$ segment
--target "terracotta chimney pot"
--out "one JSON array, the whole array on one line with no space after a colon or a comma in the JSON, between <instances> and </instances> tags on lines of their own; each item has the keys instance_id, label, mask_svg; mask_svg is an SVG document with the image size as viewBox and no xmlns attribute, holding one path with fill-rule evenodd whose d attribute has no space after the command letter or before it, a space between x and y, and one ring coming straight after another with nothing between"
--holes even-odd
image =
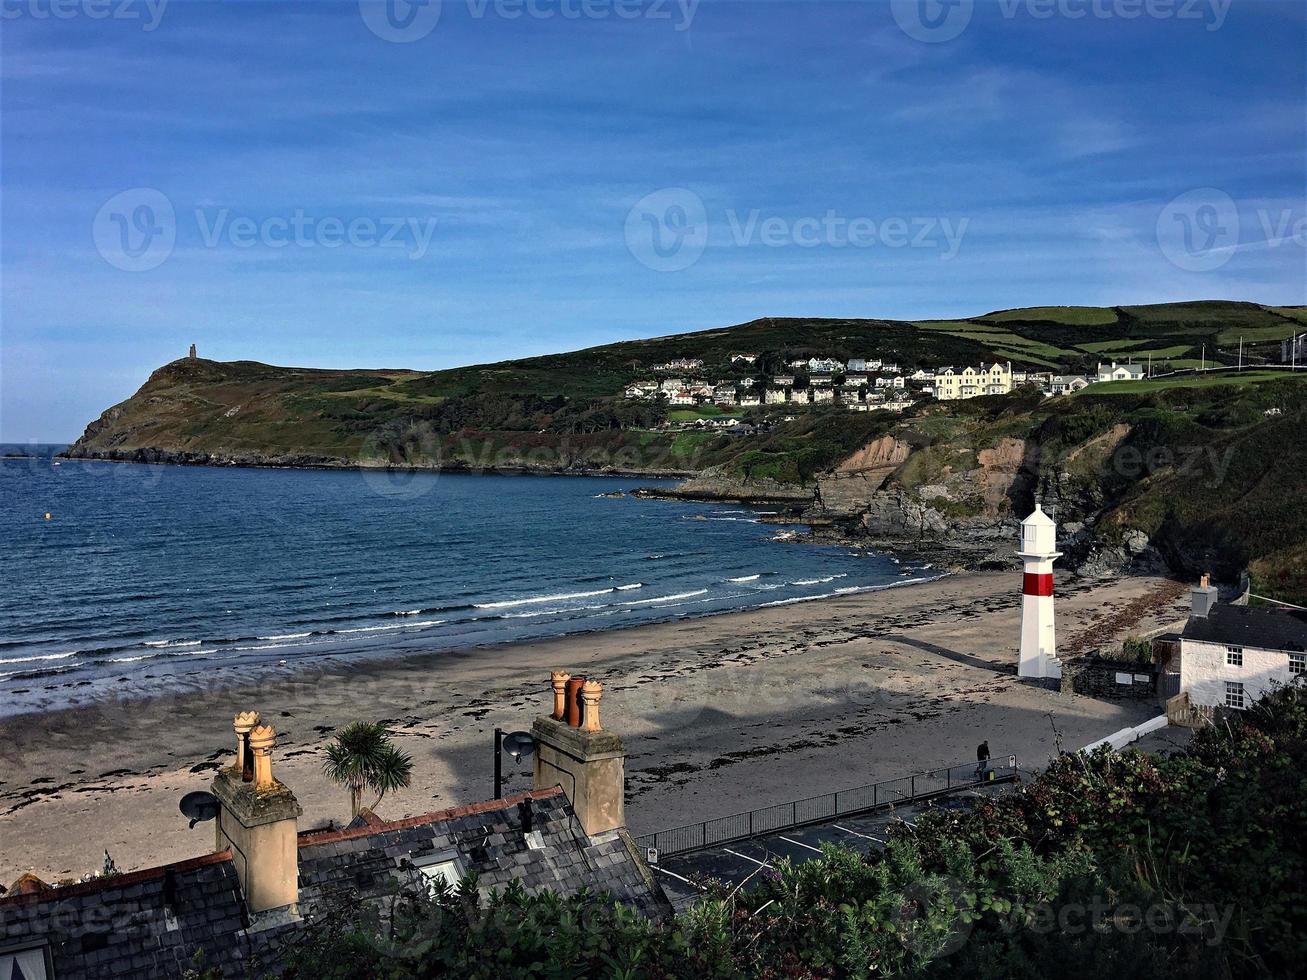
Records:
<instances>
[{"instance_id":1,"label":"terracotta chimney pot","mask_svg":"<svg viewBox=\"0 0 1307 980\"><path fill-rule=\"evenodd\" d=\"M1210 573L1204 573L1200 579L1200 587L1205 588L1210 587Z\"/></svg>"},{"instance_id":2,"label":"terracotta chimney pot","mask_svg":"<svg viewBox=\"0 0 1307 980\"><path fill-rule=\"evenodd\" d=\"M597 732L601 731L599 704L602 692L602 684L596 681L585 681L581 691L581 697L584 703L583 720L582 729L587 732Z\"/></svg>"},{"instance_id":3,"label":"terracotta chimney pot","mask_svg":"<svg viewBox=\"0 0 1307 980\"><path fill-rule=\"evenodd\" d=\"M585 682L584 676L571 676L566 683L566 689L565 720L567 725L574 728L579 728L581 724L581 712L582 708L580 694Z\"/></svg>"},{"instance_id":4,"label":"terracotta chimney pot","mask_svg":"<svg viewBox=\"0 0 1307 980\"><path fill-rule=\"evenodd\" d=\"M276 735L274 727L270 725L261 725L250 731L250 743L255 759L255 790L261 791L273 788L274 782L272 771L271 755Z\"/></svg>"},{"instance_id":5,"label":"terracotta chimney pot","mask_svg":"<svg viewBox=\"0 0 1307 980\"><path fill-rule=\"evenodd\" d=\"M566 699L566 685L570 677L569 673L561 671L552 671L551 676L551 683L554 700L552 717L556 720L562 721L565 717Z\"/></svg>"},{"instance_id":6,"label":"terracotta chimney pot","mask_svg":"<svg viewBox=\"0 0 1307 980\"><path fill-rule=\"evenodd\" d=\"M260 722L260 717L258 711L244 711L236 714L233 720L233 727L236 735L237 745L237 756L234 768L240 769L244 763L245 736L249 734Z\"/></svg>"}]
</instances>

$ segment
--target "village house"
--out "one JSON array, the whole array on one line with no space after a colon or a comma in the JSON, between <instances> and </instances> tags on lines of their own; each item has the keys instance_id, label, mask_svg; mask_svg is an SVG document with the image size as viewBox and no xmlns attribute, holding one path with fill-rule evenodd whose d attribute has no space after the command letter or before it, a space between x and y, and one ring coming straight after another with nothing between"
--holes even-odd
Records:
<instances>
[{"instance_id":1,"label":"village house","mask_svg":"<svg viewBox=\"0 0 1307 980\"><path fill-rule=\"evenodd\" d=\"M895 374L900 373L900 368L898 364L886 362L878 365L876 369L889 374Z\"/></svg>"},{"instance_id":2,"label":"village house","mask_svg":"<svg viewBox=\"0 0 1307 980\"><path fill-rule=\"evenodd\" d=\"M552 673L554 712L536 719L530 733L535 745L534 790L389 822L366 810L345 829L300 830L301 807L292 790L274 776L272 758L276 732L251 710L234 716L237 751L234 763L218 771L195 819L212 822L210 852L173 864L52 887L28 874L0 902L0 976L7 980L95 980L106 977L179 977L193 970L193 956L202 949L206 968L229 977L279 974L291 943L342 901L383 909L398 889L429 890L437 883L474 878L481 899L515 882L528 893L604 894L653 920L669 919L672 908L624 825L624 742L599 724L600 683L583 681L570 706L567 672Z\"/></svg>"},{"instance_id":3,"label":"village house","mask_svg":"<svg viewBox=\"0 0 1307 980\"><path fill-rule=\"evenodd\" d=\"M730 364L737 364L741 363L751 365L757 361L759 355L751 353L736 353L731 355L730 360Z\"/></svg>"},{"instance_id":4,"label":"village house","mask_svg":"<svg viewBox=\"0 0 1307 980\"><path fill-rule=\"evenodd\" d=\"M1097 370L1097 382L1104 382L1128 380L1141 380L1144 376L1144 367L1140 365L1128 364L1122 366L1113 361L1108 368L1099 362Z\"/></svg>"},{"instance_id":5,"label":"village house","mask_svg":"<svg viewBox=\"0 0 1307 980\"><path fill-rule=\"evenodd\" d=\"M813 386L829 386L833 384L833 376L829 375L814 375L809 378L809 384Z\"/></svg>"},{"instance_id":6,"label":"village house","mask_svg":"<svg viewBox=\"0 0 1307 980\"><path fill-rule=\"evenodd\" d=\"M1291 684L1307 674L1307 611L1219 603L1216 589L1207 575L1192 592L1191 615L1179 636L1180 690L1191 706L1244 709L1279 685Z\"/></svg>"},{"instance_id":7,"label":"village house","mask_svg":"<svg viewBox=\"0 0 1307 980\"><path fill-rule=\"evenodd\" d=\"M834 398L834 391L830 388L817 388L812 391L814 404L827 403L832 402Z\"/></svg>"},{"instance_id":8,"label":"village house","mask_svg":"<svg viewBox=\"0 0 1307 980\"><path fill-rule=\"evenodd\" d=\"M860 358L851 358L846 363L846 369L850 372L867 372L867 360Z\"/></svg>"},{"instance_id":9,"label":"village house","mask_svg":"<svg viewBox=\"0 0 1307 980\"><path fill-rule=\"evenodd\" d=\"M1056 396L1081 390L1091 384L1091 379L1085 376L1071 375L1052 375L1044 389L1046 394Z\"/></svg>"},{"instance_id":10,"label":"village house","mask_svg":"<svg viewBox=\"0 0 1307 980\"><path fill-rule=\"evenodd\" d=\"M681 358L672 360L663 364L655 365L653 371L690 371L702 368L704 362L700 359Z\"/></svg>"},{"instance_id":11,"label":"village house","mask_svg":"<svg viewBox=\"0 0 1307 980\"><path fill-rule=\"evenodd\" d=\"M910 380L919 381L926 381L934 379L934 372L929 372L922 368L918 368L909 376Z\"/></svg>"},{"instance_id":12,"label":"village house","mask_svg":"<svg viewBox=\"0 0 1307 980\"><path fill-rule=\"evenodd\" d=\"M776 375L773 380L775 384L784 387L792 387L795 380L793 375Z\"/></svg>"},{"instance_id":13,"label":"village house","mask_svg":"<svg viewBox=\"0 0 1307 980\"><path fill-rule=\"evenodd\" d=\"M637 381L628 386L625 390L625 397L633 399L642 399L651 397L659 388L658 383L654 381Z\"/></svg>"},{"instance_id":14,"label":"village house","mask_svg":"<svg viewBox=\"0 0 1307 980\"><path fill-rule=\"evenodd\" d=\"M784 404L787 400L787 390L783 388L768 388L765 393L765 400L767 405Z\"/></svg>"},{"instance_id":15,"label":"village house","mask_svg":"<svg viewBox=\"0 0 1307 980\"><path fill-rule=\"evenodd\" d=\"M669 404L681 406L691 406L696 404L696 400L689 390L683 389L679 389L671 393L668 400Z\"/></svg>"},{"instance_id":16,"label":"village house","mask_svg":"<svg viewBox=\"0 0 1307 980\"><path fill-rule=\"evenodd\" d=\"M754 394L744 394L739 397L738 404L744 407L755 407L761 404L760 398Z\"/></svg>"},{"instance_id":17,"label":"village house","mask_svg":"<svg viewBox=\"0 0 1307 980\"><path fill-rule=\"evenodd\" d=\"M732 383L720 383L713 388L713 399L719 403L733 404L736 397L736 386Z\"/></svg>"},{"instance_id":18,"label":"village house","mask_svg":"<svg viewBox=\"0 0 1307 980\"><path fill-rule=\"evenodd\" d=\"M860 374L846 374L844 378L844 384L851 386L867 386L869 379L868 374L862 373Z\"/></svg>"},{"instance_id":19,"label":"village house","mask_svg":"<svg viewBox=\"0 0 1307 980\"><path fill-rule=\"evenodd\" d=\"M806 389L793 390L790 402L800 404L810 404L812 400L812 389Z\"/></svg>"},{"instance_id":20,"label":"village house","mask_svg":"<svg viewBox=\"0 0 1307 980\"><path fill-rule=\"evenodd\" d=\"M834 359L826 358L818 358L814 357L807 361L807 366L810 373L821 373L832 374L843 370L844 366L843 362Z\"/></svg>"},{"instance_id":21,"label":"village house","mask_svg":"<svg viewBox=\"0 0 1307 980\"><path fill-rule=\"evenodd\" d=\"M662 381L659 385L659 390L664 392L670 394L685 387L686 383L684 379L678 378L669 378Z\"/></svg>"},{"instance_id":22,"label":"village house","mask_svg":"<svg viewBox=\"0 0 1307 980\"><path fill-rule=\"evenodd\" d=\"M987 369L983 364L978 370L969 366L957 373L950 367L935 376L935 397L939 400L952 400L967 399L984 395L1006 394L1012 390L1011 365L995 363Z\"/></svg>"}]
</instances>

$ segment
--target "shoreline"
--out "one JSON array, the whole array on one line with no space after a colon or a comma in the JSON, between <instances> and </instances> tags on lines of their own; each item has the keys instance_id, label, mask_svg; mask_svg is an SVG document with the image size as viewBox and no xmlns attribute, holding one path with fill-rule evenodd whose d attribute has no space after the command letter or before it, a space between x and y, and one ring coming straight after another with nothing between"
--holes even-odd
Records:
<instances>
[{"instance_id":1,"label":"shoreline","mask_svg":"<svg viewBox=\"0 0 1307 980\"><path fill-rule=\"evenodd\" d=\"M364 664L321 663L286 676L247 683L236 673L160 697L101 704L0 720L0 884L29 869L48 880L79 876L99 866L106 847L124 871L204 853L209 843L203 827L190 832L175 808L184 792L206 789L214 771L231 756L231 715L254 708L278 729L275 769L304 805L301 830L347 820L346 794L323 777L320 764L332 730L359 718L386 722L414 763L414 785L384 800L379 813L391 819L490 797L492 729L528 729L535 715L548 712L547 672L560 668L604 683L604 723L626 741L628 825L637 833L955 762L986 737L997 752L1037 765L1053 748L1055 727L1071 749L1158 712L1154 706L1109 703L1032 688L1014 677L1020 582L1007 572L947 575L926 583L551 639L412 654ZM1164 578L1128 578L1105 582L1067 581L1058 591L1065 650L1097 630L1119 632L1170 622L1177 616L1177 584ZM524 768L505 764L507 793L530 786Z\"/></svg>"}]
</instances>

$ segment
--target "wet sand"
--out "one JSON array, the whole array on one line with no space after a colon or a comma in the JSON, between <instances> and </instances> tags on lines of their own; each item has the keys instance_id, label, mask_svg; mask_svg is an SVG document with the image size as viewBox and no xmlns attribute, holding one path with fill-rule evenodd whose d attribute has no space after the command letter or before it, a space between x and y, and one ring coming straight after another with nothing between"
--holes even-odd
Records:
<instances>
[{"instance_id":1,"label":"wet sand","mask_svg":"<svg viewBox=\"0 0 1307 980\"><path fill-rule=\"evenodd\" d=\"M1033 688L1015 678L1020 572L966 574L896 589L543 641L419 655L368 665L327 664L286 678L0 720L0 884L28 870L52 881L98 869L106 847L124 872L205 853L213 844L210 824L189 830L176 805L184 793L207 788L213 771L234 755L231 715L256 708L279 732L273 772L294 790L304 808L300 829L348 820L347 793L321 775L324 748L334 729L356 719L386 720L415 763L412 787L384 799L377 812L392 819L492 796L492 729L529 729L534 716L549 710L548 672L560 668L603 681L602 722L627 740L627 822L637 834L975 758L975 745L986 738L995 756L1018 755L1023 766L1038 767L1061 745L1070 750L1159 713L1153 704L1112 703ZM1184 618L1185 587L1162 578L1138 577L1096 583L1058 579L1059 648L1093 648ZM505 757L506 793L530 787L529 760L516 767Z\"/></svg>"}]
</instances>

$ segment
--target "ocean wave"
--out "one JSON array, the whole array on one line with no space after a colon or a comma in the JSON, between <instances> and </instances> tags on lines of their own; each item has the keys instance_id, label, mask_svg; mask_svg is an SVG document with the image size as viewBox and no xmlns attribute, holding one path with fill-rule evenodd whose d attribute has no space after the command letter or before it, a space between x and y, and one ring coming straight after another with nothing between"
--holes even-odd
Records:
<instances>
[{"instance_id":1,"label":"ocean wave","mask_svg":"<svg viewBox=\"0 0 1307 980\"><path fill-rule=\"evenodd\" d=\"M325 635L340 634L353 634L358 633L387 631L399 629L414 629L445 624L447 620L439 619L433 620L377 626L361 627L346 629L337 629L325 631Z\"/></svg>"},{"instance_id":2,"label":"ocean wave","mask_svg":"<svg viewBox=\"0 0 1307 980\"><path fill-rule=\"evenodd\" d=\"M263 636L256 636L255 639L260 640L268 640L297 639L311 636L318 635L318 631L307 631L305 632L269 635Z\"/></svg>"},{"instance_id":3,"label":"ocean wave","mask_svg":"<svg viewBox=\"0 0 1307 980\"><path fill-rule=\"evenodd\" d=\"M420 608L416 609L403 611L393 611L390 615L404 617L420 614L424 611Z\"/></svg>"},{"instance_id":4,"label":"ocean wave","mask_svg":"<svg viewBox=\"0 0 1307 980\"><path fill-rule=\"evenodd\" d=\"M71 651L64 653L52 654L0 659L0 664L12 664L51 661L65 659L76 656L80 651Z\"/></svg>"},{"instance_id":5,"label":"ocean wave","mask_svg":"<svg viewBox=\"0 0 1307 980\"><path fill-rule=\"evenodd\" d=\"M745 576L729 578L726 581L733 583L741 583L755 581L761 578L761 573Z\"/></svg>"},{"instance_id":6,"label":"ocean wave","mask_svg":"<svg viewBox=\"0 0 1307 980\"><path fill-rule=\"evenodd\" d=\"M644 583L633 583L626 585L591 591L540 596L486 603L475 604L473 608L486 609L512 608L517 606L584 598L590 598L615 592L642 588Z\"/></svg>"},{"instance_id":7,"label":"ocean wave","mask_svg":"<svg viewBox=\"0 0 1307 980\"><path fill-rule=\"evenodd\" d=\"M708 589L700 589L695 591L665 596L623 602L619 605L626 606L634 606L666 602L683 599L705 594L707 593Z\"/></svg>"},{"instance_id":8,"label":"ocean wave","mask_svg":"<svg viewBox=\"0 0 1307 980\"><path fill-rule=\"evenodd\" d=\"M759 608L785 605L843 596L858 593L881 591L897 588L908 585L934 581L946 576L940 575L925 576L894 582L874 585L845 587L831 592L816 595L792 597L760 604Z\"/></svg>"},{"instance_id":9,"label":"ocean wave","mask_svg":"<svg viewBox=\"0 0 1307 980\"><path fill-rule=\"evenodd\" d=\"M166 640L164 641L145 641L142 645L154 648L179 647L190 647L202 645L203 640Z\"/></svg>"},{"instance_id":10,"label":"ocean wave","mask_svg":"<svg viewBox=\"0 0 1307 980\"><path fill-rule=\"evenodd\" d=\"M788 584L800 586L829 583L837 579L847 577L847 573L840 573L829 576L811 579L796 580Z\"/></svg>"}]
</instances>

